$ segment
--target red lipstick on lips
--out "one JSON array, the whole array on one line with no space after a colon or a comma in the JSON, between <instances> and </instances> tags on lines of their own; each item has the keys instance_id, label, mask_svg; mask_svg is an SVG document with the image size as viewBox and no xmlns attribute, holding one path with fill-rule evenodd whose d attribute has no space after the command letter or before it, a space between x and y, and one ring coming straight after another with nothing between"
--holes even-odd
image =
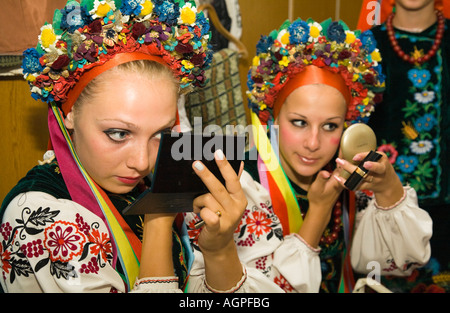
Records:
<instances>
[{"instance_id":1,"label":"red lipstick on lips","mask_svg":"<svg viewBox=\"0 0 450 313\"><path fill-rule=\"evenodd\" d=\"M138 183L142 178L140 177L118 177L118 180L123 183L129 185L134 185Z\"/></svg>"}]
</instances>

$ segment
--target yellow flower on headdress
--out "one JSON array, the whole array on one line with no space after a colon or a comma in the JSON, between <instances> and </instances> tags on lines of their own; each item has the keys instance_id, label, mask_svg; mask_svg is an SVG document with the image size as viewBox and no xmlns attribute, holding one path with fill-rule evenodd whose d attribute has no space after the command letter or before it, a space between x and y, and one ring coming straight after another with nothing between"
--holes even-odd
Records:
<instances>
[{"instance_id":1,"label":"yellow flower on headdress","mask_svg":"<svg viewBox=\"0 0 450 313\"><path fill-rule=\"evenodd\" d=\"M194 64L188 60L184 60L181 62L184 67L186 70L190 70L190 69L194 68Z\"/></svg>"},{"instance_id":2,"label":"yellow flower on headdress","mask_svg":"<svg viewBox=\"0 0 450 313\"><path fill-rule=\"evenodd\" d=\"M259 66L260 62L260 58L257 56L255 56L252 61L252 66Z\"/></svg>"},{"instance_id":3,"label":"yellow flower on headdress","mask_svg":"<svg viewBox=\"0 0 450 313\"><path fill-rule=\"evenodd\" d=\"M372 61L379 62L380 62L382 58L381 57L380 53L378 49L375 49L371 54Z\"/></svg>"},{"instance_id":4,"label":"yellow flower on headdress","mask_svg":"<svg viewBox=\"0 0 450 313\"><path fill-rule=\"evenodd\" d=\"M280 43L284 46L288 45L290 43L289 36L290 36L289 32L285 29L284 29L280 31L277 38Z\"/></svg>"},{"instance_id":5,"label":"yellow flower on headdress","mask_svg":"<svg viewBox=\"0 0 450 313\"><path fill-rule=\"evenodd\" d=\"M38 38L39 42L43 48L47 51L53 46L54 48L55 43L56 43L60 36L56 35L51 24L47 24L43 26L42 25L41 29L41 33Z\"/></svg>"},{"instance_id":6,"label":"yellow flower on headdress","mask_svg":"<svg viewBox=\"0 0 450 313\"><path fill-rule=\"evenodd\" d=\"M146 16L152 13L153 11L154 6L151 0L146 0L145 2L141 4L142 8L141 12L140 12L139 16Z\"/></svg>"},{"instance_id":7,"label":"yellow flower on headdress","mask_svg":"<svg viewBox=\"0 0 450 313\"><path fill-rule=\"evenodd\" d=\"M36 80L36 76L32 74L27 74L26 79L28 82L34 82Z\"/></svg>"},{"instance_id":8,"label":"yellow flower on headdress","mask_svg":"<svg viewBox=\"0 0 450 313\"><path fill-rule=\"evenodd\" d=\"M94 3L94 8L90 11L89 12L92 16L93 20L94 19L101 17L105 17L111 10L116 11L115 2L111 0L95 0Z\"/></svg>"},{"instance_id":9,"label":"yellow flower on headdress","mask_svg":"<svg viewBox=\"0 0 450 313\"><path fill-rule=\"evenodd\" d=\"M191 3L186 3L180 10L180 17L178 18L178 22L184 24L190 25L193 26L196 21L196 17L197 9L194 5L194 8Z\"/></svg>"},{"instance_id":10,"label":"yellow flower on headdress","mask_svg":"<svg viewBox=\"0 0 450 313\"><path fill-rule=\"evenodd\" d=\"M286 67L289 65L289 60L287 56L283 56L281 60L278 63L283 66Z\"/></svg>"},{"instance_id":11,"label":"yellow flower on headdress","mask_svg":"<svg viewBox=\"0 0 450 313\"><path fill-rule=\"evenodd\" d=\"M350 31L347 30L346 32L345 30L346 36L345 42L348 44L352 44L356 39L356 37L354 33L355 32Z\"/></svg>"},{"instance_id":12,"label":"yellow flower on headdress","mask_svg":"<svg viewBox=\"0 0 450 313\"><path fill-rule=\"evenodd\" d=\"M322 26L318 23L317 22L313 22L308 24L310 28L310 34L309 32L310 38L309 36L309 41L313 41L316 42L320 36L322 30Z\"/></svg>"}]
</instances>

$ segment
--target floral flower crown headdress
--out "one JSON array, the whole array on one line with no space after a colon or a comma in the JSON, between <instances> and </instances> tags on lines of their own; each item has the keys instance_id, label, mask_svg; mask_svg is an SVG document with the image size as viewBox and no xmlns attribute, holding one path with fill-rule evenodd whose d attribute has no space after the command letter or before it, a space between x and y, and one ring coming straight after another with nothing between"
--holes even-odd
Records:
<instances>
[{"instance_id":1,"label":"floral flower crown headdress","mask_svg":"<svg viewBox=\"0 0 450 313\"><path fill-rule=\"evenodd\" d=\"M83 0L79 1L69 0L64 8L55 12L52 24L45 24L41 29L37 47L28 49L24 52L23 73L31 88L32 97L50 103L54 101L60 105L67 101L69 92L86 72L93 68L104 64L119 54L128 53L135 53L154 56L169 66L180 80L182 89L189 90L185 87L203 85L206 79L204 73L211 61L212 55L209 42L210 37L209 22L202 12L197 12L195 1L173 0Z\"/></svg>"},{"instance_id":2,"label":"floral flower crown headdress","mask_svg":"<svg viewBox=\"0 0 450 313\"><path fill-rule=\"evenodd\" d=\"M256 47L257 51L248 74L248 89L247 93L250 109L257 114L262 123L268 123L275 117L278 104L277 100L282 90L290 80L294 80L311 65L335 73L340 74L349 92L347 104L346 126L356 122L366 122L371 113L374 109L374 105L381 100L384 87L384 76L381 71L381 58L373 34L369 31L362 33L358 31L350 31L343 21L333 22L329 19L320 24L310 19L306 21L299 19L293 22L287 21L277 30L272 31L268 36L262 36Z\"/></svg>"}]
</instances>

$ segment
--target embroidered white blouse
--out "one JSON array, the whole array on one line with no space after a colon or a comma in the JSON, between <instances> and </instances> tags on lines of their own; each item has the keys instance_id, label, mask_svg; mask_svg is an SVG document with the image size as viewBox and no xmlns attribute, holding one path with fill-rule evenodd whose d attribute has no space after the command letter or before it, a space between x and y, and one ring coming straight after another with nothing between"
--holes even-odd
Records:
<instances>
[{"instance_id":1,"label":"embroidered white blouse","mask_svg":"<svg viewBox=\"0 0 450 313\"><path fill-rule=\"evenodd\" d=\"M244 268L245 275L232 291L245 292L318 292L322 278L319 255L320 250L310 247L298 234L291 234L283 237L281 224L272 209L269 192L245 171L241 177L241 184L248 200L248 205L234 236L240 258ZM379 265L381 275L385 274L405 276L410 274L416 268L427 263L431 253L429 241L432 233L432 222L427 212L419 208L415 189L404 186L404 196L395 206L386 209L378 207L374 198L369 201L366 208L356 215L356 229L353 239L351 253L351 262L355 272L368 273L372 271L374 264ZM190 274L190 290L214 291L203 282L204 270L201 254L197 249L194 266ZM198 220L197 214L187 213L185 219L188 226L188 232L194 243L200 230L195 230L193 226Z\"/></svg>"},{"instance_id":2,"label":"embroidered white blouse","mask_svg":"<svg viewBox=\"0 0 450 313\"><path fill-rule=\"evenodd\" d=\"M125 292L126 288L121 277L110 264L108 257L112 249L107 228L101 219L80 205L70 200L58 199L43 192L26 192L15 197L7 207L0 225L1 286L5 292ZM235 234L235 240L243 268L243 276L236 286L226 292L318 292L321 280L319 250L311 248L296 233L283 237L280 221L272 210L269 193L245 171L241 178L241 183L248 198L248 205ZM351 258L354 269L359 272L369 272L368 265L378 261L383 274L408 275L415 268L426 263L430 256L429 240L431 236L432 222L427 213L418 207L415 190L405 186L405 196L396 206L386 210L378 207L372 199L365 210L357 215L357 228L353 240ZM181 292L175 277L154 277L137 280L131 292ZM205 277L204 264L200 249L194 249L195 259L191 269L187 292L219 292L208 286ZM197 215L188 212L185 217L189 234L194 244L199 231L192 226L199 221Z\"/></svg>"},{"instance_id":3,"label":"embroidered white blouse","mask_svg":"<svg viewBox=\"0 0 450 313\"><path fill-rule=\"evenodd\" d=\"M58 199L46 193L40 192L27 192L18 195L10 203L6 209L0 225L0 249L2 265L0 281L4 292L47 292L51 293L68 292L80 293L85 292L125 292L126 288L123 280L116 270L110 264L112 248L107 227L100 218L72 200ZM154 277L137 280L131 292L182 292L178 288L178 278L174 277Z\"/></svg>"}]
</instances>

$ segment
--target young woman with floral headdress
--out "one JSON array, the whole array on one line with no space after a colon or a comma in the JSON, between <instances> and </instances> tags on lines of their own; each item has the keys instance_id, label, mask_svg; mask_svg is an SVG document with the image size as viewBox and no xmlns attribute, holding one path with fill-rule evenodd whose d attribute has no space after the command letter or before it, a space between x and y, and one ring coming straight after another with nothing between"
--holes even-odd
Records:
<instances>
[{"instance_id":1,"label":"young woman with floral headdress","mask_svg":"<svg viewBox=\"0 0 450 313\"><path fill-rule=\"evenodd\" d=\"M405 275L428 260L430 253L431 221L427 213L418 207L414 189L403 186L385 155L377 162L365 162L364 167L370 170L356 193L344 189L345 178L341 176L341 171L354 172L355 166L337 156L341 136L344 129L352 123L366 122L383 89L383 77L378 64L379 54L374 45L373 38L350 31L344 23L328 20L321 23L298 20L292 22L286 21L280 28L261 38L257 46L257 53L248 75L249 96L257 155L249 152L241 182L249 203L234 235L239 255L247 270L258 270L269 279L259 281L267 286L277 285L280 291L293 292L347 292L352 290L353 280L352 268L362 273ZM198 232L191 227L196 220L196 216L188 216L189 233L194 243ZM356 154L354 161L361 161L368 152Z\"/></svg>"},{"instance_id":2,"label":"young woman with floral headdress","mask_svg":"<svg viewBox=\"0 0 450 313\"><path fill-rule=\"evenodd\" d=\"M201 85L204 81L204 71L211 61L208 21L201 12L197 12L194 2L151 0L83 0L69 1L62 10L56 10L53 23L42 26L37 47L25 51L23 66L25 78L30 84L33 97L49 103L48 123L50 136L50 149L41 165L35 167L12 189L3 202L0 212L1 287L6 292L176 292L185 288L191 260L190 247L183 245L181 224L170 214L148 214L143 217L121 215L122 210L138 196L145 186L147 176L155 165L161 132L177 125L177 99L180 91L191 85ZM221 290L228 290L246 277L238 258L231 235L246 205L246 201L237 176L218 151L217 163L226 181L226 190L200 162L194 163L194 169L212 192L206 196L195 199L194 206L203 208L200 213L206 222L205 233L200 243L207 265L203 274L192 279L196 292L207 291L206 280L211 287ZM220 218L210 208L221 211Z\"/></svg>"}]
</instances>

